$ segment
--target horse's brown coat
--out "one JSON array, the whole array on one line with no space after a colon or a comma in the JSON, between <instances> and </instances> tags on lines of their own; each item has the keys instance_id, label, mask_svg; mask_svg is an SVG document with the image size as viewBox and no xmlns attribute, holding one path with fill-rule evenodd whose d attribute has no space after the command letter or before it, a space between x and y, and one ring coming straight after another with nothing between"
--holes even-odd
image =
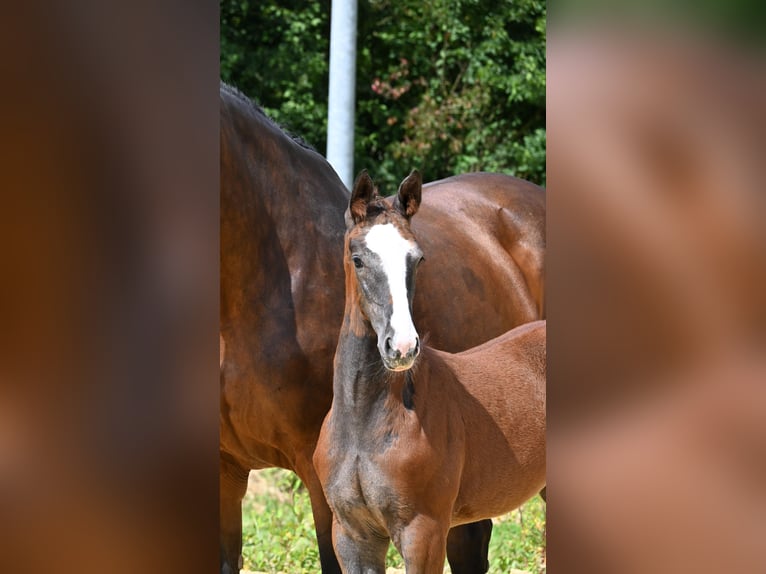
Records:
<instances>
[{"instance_id":1,"label":"horse's brown coat","mask_svg":"<svg viewBox=\"0 0 766 574\"><path fill-rule=\"evenodd\" d=\"M221 86L221 339L225 345L221 365L220 480L221 558L223 570L236 571L241 545L241 505L249 470L275 466L294 470L310 492L324 573L338 570L330 539L331 516L311 460L322 421L332 400L332 359L343 317L343 214L350 196L326 160L284 134L243 96L227 86ZM544 308L543 281L545 195L541 189L527 182L502 175L471 174L424 185L422 207L412 223L428 260L419 277L415 320L434 346L454 352L474 346L521 323L540 318Z\"/></svg>"}]
</instances>

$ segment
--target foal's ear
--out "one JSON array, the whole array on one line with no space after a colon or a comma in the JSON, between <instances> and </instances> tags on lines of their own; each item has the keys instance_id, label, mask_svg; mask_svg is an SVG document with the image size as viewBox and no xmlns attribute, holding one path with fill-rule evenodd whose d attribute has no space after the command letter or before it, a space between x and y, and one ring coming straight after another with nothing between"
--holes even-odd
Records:
<instances>
[{"instance_id":1,"label":"foal's ear","mask_svg":"<svg viewBox=\"0 0 766 574\"><path fill-rule=\"evenodd\" d=\"M366 218L367 206L373 197L375 192L374 185L371 178L366 170L362 170L356 180L351 194L347 216L347 224L356 224L362 221ZM349 215L351 219L349 222Z\"/></svg>"},{"instance_id":2,"label":"foal's ear","mask_svg":"<svg viewBox=\"0 0 766 574\"><path fill-rule=\"evenodd\" d=\"M418 170L413 169L409 176L403 180L399 187L397 195L394 201L394 207L404 216L409 220L418 210L421 201L422 179L421 175Z\"/></svg>"}]
</instances>

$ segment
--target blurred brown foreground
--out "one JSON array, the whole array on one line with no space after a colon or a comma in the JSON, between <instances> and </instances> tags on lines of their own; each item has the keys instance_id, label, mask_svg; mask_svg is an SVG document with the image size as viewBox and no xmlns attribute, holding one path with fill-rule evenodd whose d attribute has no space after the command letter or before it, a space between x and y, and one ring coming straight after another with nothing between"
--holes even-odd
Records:
<instances>
[{"instance_id":1,"label":"blurred brown foreground","mask_svg":"<svg viewBox=\"0 0 766 574\"><path fill-rule=\"evenodd\" d=\"M698 34L614 26L549 30L548 57L548 346L548 565L550 573L766 572L766 228L766 76L762 60Z\"/></svg>"}]
</instances>

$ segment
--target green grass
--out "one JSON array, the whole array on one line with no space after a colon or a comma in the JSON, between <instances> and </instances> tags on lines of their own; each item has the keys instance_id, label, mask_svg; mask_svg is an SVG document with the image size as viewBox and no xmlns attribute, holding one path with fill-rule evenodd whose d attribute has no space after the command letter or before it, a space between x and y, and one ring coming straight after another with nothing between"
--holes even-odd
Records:
<instances>
[{"instance_id":1,"label":"green grass","mask_svg":"<svg viewBox=\"0 0 766 574\"><path fill-rule=\"evenodd\" d=\"M490 567L489 572L509 572L513 568L539 574L545 574L545 503L539 496L535 496L518 509L494 521L494 525L489 550Z\"/></svg>"},{"instance_id":2,"label":"green grass","mask_svg":"<svg viewBox=\"0 0 766 574\"><path fill-rule=\"evenodd\" d=\"M243 552L245 569L276 574L280 572L302 574L320 572L319 559L310 504L308 494L294 474L283 470L270 469L258 472L265 478L266 492L248 493L243 502ZM490 572L508 572L513 568L537 574L545 574L545 504L537 495L519 509L495 521L490 546ZM403 568L401 558L392 545L388 552L387 567Z\"/></svg>"}]
</instances>

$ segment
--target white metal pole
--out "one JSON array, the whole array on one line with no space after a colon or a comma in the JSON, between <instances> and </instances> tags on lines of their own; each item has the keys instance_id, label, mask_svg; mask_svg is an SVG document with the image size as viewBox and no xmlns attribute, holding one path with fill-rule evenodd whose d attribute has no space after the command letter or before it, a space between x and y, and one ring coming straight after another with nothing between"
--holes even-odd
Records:
<instances>
[{"instance_id":1,"label":"white metal pole","mask_svg":"<svg viewBox=\"0 0 766 574\"><path fill-rule=\"evenodd\" d=\"M356 64L357 8L357 0L333 0L331 12L330 64L329 77L327 148L327 158L347 188L351 189L354 175L354 135Z\"/></svg>"}]
</instances>

